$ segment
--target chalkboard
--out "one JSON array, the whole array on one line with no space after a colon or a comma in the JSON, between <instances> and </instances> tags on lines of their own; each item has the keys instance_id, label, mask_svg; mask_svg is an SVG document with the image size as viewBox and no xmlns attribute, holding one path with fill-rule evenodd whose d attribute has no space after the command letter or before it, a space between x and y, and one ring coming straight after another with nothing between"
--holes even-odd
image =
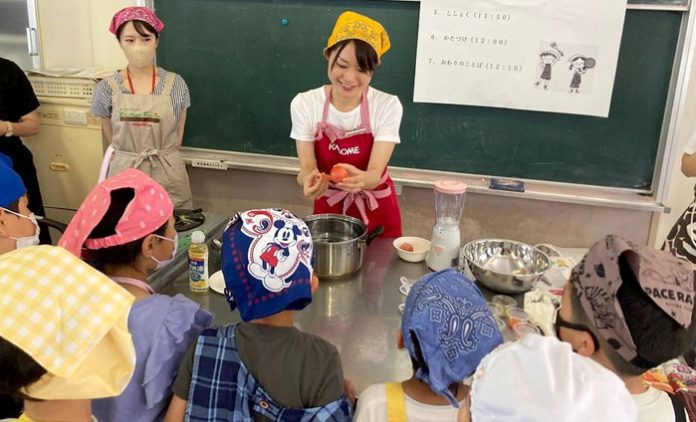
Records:
<instances>
[{"instance_id":1,"label":"chalkboard","mask_svg":"<svg viewBox=\"0 0 696 422\"><path fill-rule=\"evenodd\" d=\"M156 2L157 13L166 24L158 50L158 64L184 76L191 92L192 106L189 111L184 146L266 154L295 156L295 146L289 135L291 127L288 104L296 94L327 82L327 65L321 51L337 16L346 9L362 12L382 22L390 34L393 48L383 57L383 65L374 75L372 85L376 88L399 96L404 107L400 144L396 149L389 165L396 166L647 190L651 189L660 135L682 16L682 12L627 10L609 118L604 118L480 107L412 103L419 2L364 0L337 1L331 0L167 0Z\"/></svg>"}]
</instances>

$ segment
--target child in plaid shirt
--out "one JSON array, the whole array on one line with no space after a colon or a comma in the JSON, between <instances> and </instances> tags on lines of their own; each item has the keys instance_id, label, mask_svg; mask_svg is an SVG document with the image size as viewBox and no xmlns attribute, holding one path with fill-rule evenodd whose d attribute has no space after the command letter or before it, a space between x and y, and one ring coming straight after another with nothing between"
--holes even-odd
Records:
<instances>
[{"instance_id":1,"label":"child in plaid shirt","mask_svg":"<svg viewBox=\"0 0 696 422\"><path fill-rule=\"evenodd\" d=\"M352 418L351 405L343 392L344 383L340 358L335 347L322 339L300 331L293 326L295 311L301 310L309 304L319 281L312 274L313 243L306 224L286 210L266 209L239 213L228 225L223 238L222 261L226 297L233 309L237 307L244 322L204 331L183 361L177 378L173 386L174 396L165 421L186 421L275 420L301 420L344 421Z\"/></svg>"}]
</instances>

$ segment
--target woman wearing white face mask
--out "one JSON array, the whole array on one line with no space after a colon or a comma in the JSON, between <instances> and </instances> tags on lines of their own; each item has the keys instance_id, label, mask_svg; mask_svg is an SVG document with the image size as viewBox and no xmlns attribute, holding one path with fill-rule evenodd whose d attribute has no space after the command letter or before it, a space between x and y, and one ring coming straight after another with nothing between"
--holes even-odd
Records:
<instances>
[{"instance_id":1,"label":"woman wearing white face mask","mask_svg":"<svg viewBox=\"0 0 696 422\"><path fill-rule=\"evenodd\" d=\"M40 230L35 217L28 207L27 190L20 176L4 161L0 159L0 202L0 255L21 247L38 245Z\"/></svg>"},{"instance_id":2,"label":"woman wearing white face mask","mask_svg":"<svg viewBox=\"0 0 696 422\"><path fill-rule=\"evenodd\" d=\"M174 227L173 205L164 188L147 175L136 169L128 169L99 184L90 192L66 230L59 244L71 252L88 260L135 297L128 323L136 351L136 367L133 377L121 396L93 401L92 411L99 420L130 421L153 421L162 419L171 398L171 383L185 352L201 331L212 323L212 316L197 304L181 295L172 297L155 293L147 282L150 273L168 263L176 255L177 237Z\"/></svg>"},{"instance_id":3,"label":"woman wearing white face mask","mask_svg":"<svg viewBox=\"0 0 696 422\"><path fill-rule=\"evenodd\" d=\"M150 9L143 7L127 7L114 14L109 30L116 36L128 62L126 68L116 72L110 77L100 82L95 89L92 101L92 114L101 118L103 132L110 144L102 169L102 177L115 175L127 168L136 168L148 174L166 188L176 208L192 208L190 184L180 152L183 136L187 110L190 105L190 97L187 85L179 75L155 66L154 61L160 33L164 25Z\"/></svg>"}]
</instances>

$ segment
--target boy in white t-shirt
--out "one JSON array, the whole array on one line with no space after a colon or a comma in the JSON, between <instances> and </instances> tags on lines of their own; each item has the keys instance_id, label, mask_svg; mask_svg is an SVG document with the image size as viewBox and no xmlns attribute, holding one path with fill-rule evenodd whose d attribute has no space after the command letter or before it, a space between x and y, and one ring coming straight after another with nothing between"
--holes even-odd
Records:
<instances>
[{"instance_id":1,"label":"boy in white t-shirt","mask_svg":"<svg viewBox=\"0 0 696 422\"><path fill-rule=\"evenodd\" d=\"M395 382L370 386L360 395L355 420L359 422L396 420L413 422L426 421L456 421L459 406L465 404L468 396L468 387L461 382L471 375L482 358L502 342L501 335L483 296L474 283L452 269L436 273L428 274L414 284L407 298L398 340L399 347L407 349L411 358L414 372L411 378L400 383Z\"/></svg>"},{"instance_id":2,"label":"boy in white t-shirt","mask_svg":"<svg viewBox=\"0 0 696 422\"><path fill-rule=\"evenodd\" d=\"M559 339L568 342L577 353L589 357L614 372L623 380L639 409L641 422L657 422L686 421L685 409L674 397L646 385L641 378L644 372L684 353L694 342L696 331L694 307L694 274L690 264L667 253L635 244L610 234L592 246L580 263L574 268L565 289L560 308L556 317L556 331Z\"/></svg>"}]
</instances>

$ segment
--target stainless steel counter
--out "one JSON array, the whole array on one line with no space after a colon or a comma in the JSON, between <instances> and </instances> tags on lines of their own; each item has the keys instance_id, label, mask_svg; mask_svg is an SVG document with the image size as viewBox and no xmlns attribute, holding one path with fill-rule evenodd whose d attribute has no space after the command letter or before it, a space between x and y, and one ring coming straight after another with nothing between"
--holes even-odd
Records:
<instances>
[{"instance_id":1,"label":"stainless steel counter","mask_svg":"<svg viewBox=\"0 0 696 422\"><path fill-rule=\"evenodd\" d=\"M341 354L345 376L354 383L356 389L359 393L372 383L408 378L411 373L411 364L407 353L396 348L396 334L400 327L400 316L398 305L406 299L398 290L400 276L416 279L429 271L424 263L407 263L398 258L392 245L392 239L376 239L367 249L363 266L360 272L343 281L323 281L314 296L312 303L302 311L297 313L296 325L299 329L320 336L335 345ZM204 294L191 293L189 289L187 275L184 271L171 282L159 289L161 293L172 295L178 293L183 294L210 310L215 315L214 324L219 325L240 321L239 314L236 310L232 313L223 295L210 291ZM211 252L210 274L219 269L219 255Z\"/></svg>"},{"instance_id":2,"label":"stainless steel counter","mask_svg":"<svg viewBox=\"0 0 696 422\"><path fill-rule=\"evenodd\" d=\"M352 381L358 394L372 383L406 379L411 375L411 363L406 351L397 349L396 338L402 320L397 306L406 299L398 290L402 276L415 280L429 271L424 263L408 263L399 259L392 245L392 239L380 238L373 241L366 251L363 266L360 272L343 281L322 281L310 305L296 315L296 326L302 330L322 337L336 346L341 355L345 377ZM240 321L239 312L231 311L223 295L211 291L203 294L190 292L186 272L179 274L174 281L159 289L163 293L172 295L180 293L199 303L215 315L214 326ZM219 254L211 252L210 274L219 269ZM481 288L488 297L494 293Z\"/></svg>"}]
</instances>

